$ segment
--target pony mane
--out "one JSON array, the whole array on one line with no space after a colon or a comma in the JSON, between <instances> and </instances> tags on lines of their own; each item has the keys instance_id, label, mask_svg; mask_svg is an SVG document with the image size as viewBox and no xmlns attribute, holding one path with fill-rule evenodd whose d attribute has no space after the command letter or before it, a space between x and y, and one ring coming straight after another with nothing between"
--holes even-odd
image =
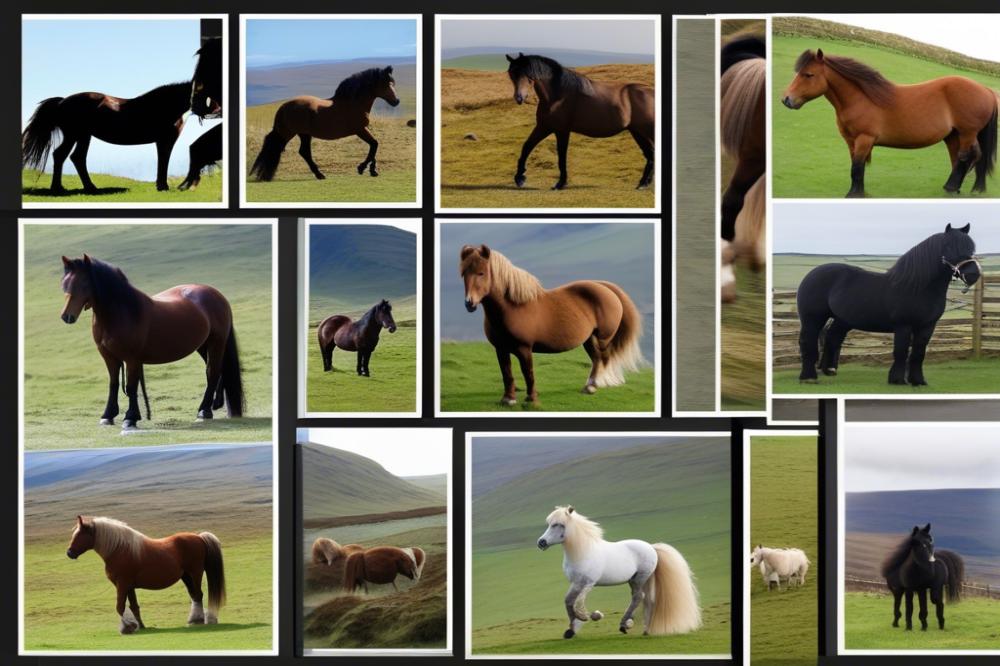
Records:
<instances>
[{"instance_id":1,"label":"pony mane","mask_svg":"<svg viewBox=\"0 0 1000 666\"><path fill-rule=\"evenodd\" d=\"M565 550L570 557L574 559L586 552L589 548L603 539L603 528L597 523L567 506L557 506L549 515L546 520L547 524L554 522L562 522L566 527L566 538L563 544Z\"/></svg>"},{"instance_id":2,"label":"pony mane","mask_svg":"<svg viewBox=\"0 0 1000 666\"><path fill-rule=\"evenodd\" d=\"M137 103L146 104L163 104L163 98L175 96L178 98L178 103L185 103L190 104L191 88L194 80L177 82L161 85L133 98L129 102L135 107Z\"/></svg>"},{"instance_id":3,"label":"pony mane","mask_svg":"<svg viewBox=\"0 0 1000 666\"><path fill-rule=\"evenodd\" d=\"M885 559L881 566L881 572L882 576L887 578L901 567L910 554L912 547L912 537L906 536Z\"/></svg>"},{"instance_id":4,"label":"pony mane","mask_svg":"<svg viewBox=\"0 0 1000 666\"><path fill-rule=\"evenodd\" d=\"M386 70L381 68L371 68L352 74L340 82L336 89L334 94L330 99L336 101L355 99L373 91L378 85L386 74Z\"/></svg>"},{"instance_id":5,"label":"pony mane","mask_svg":"<svg viewBox=\"0 0 1000 666\"><path fill-rule=\"evenodd\" d=\"M143 534L121 521L106 517L94 517L92 521L95 532L94 550L103 557L113 554L121 549L126 549L133 556L139 556L145 538Z\"/></svg>"},{"instance_id":6,"label":"pony mane","mask_svg":"<svg viewBox=\"0 0 1000 666\"><path fill-rule=\"evenodd\" d=\"M720 52L720 70L723 74L732 66L744 60L751 59L764 59L766 55L766 41L764 35L756 29L748 29L730 36L723 46Z\"/></svg>"},{"instance_id":7,"label":"pony mane","mask_svg":"<svg viewBox=\"0 0 1000 666\"><path fill-rule=\"evenodd\" d=\"M859 87L864 94L874 103L879 106L886 106L892 102L895 96L895 86L878 71L867 65L851 58L840 56L833 56L824 54L822 61L834 71ZM797 74L804 67L817 59L816 51L806 50L800 55L795 64L794 69Z\"/></svg>"},{"instance_id":8,"label":"pony mane","mask_svg":"<svg viewBox=\"0 0 1000 666\"><path fill-rule=\"evenodd\" d=\"M593 94L592 83L590 79L570 68L565 67L555 60L544 56L536 55L526 55L515 61L515 72L525 74L533 79L551 81L553 93L556 97L567 91L579 92L586 95Z\"/></svg>"},{"instance_id":9,"label":"pony mane","mask_svg":"<svg viewBox=\"0 0 1000 666\"><path fill-rule=\"evenodd\" d=\"M488 259L493 279L505 295L508 300L515 304L523 304L535 300L544 292L544 288L538 279L526 270L517 267L501 253L491 249L489 259Z\"/></svg>"},{"instance_id":10,"label":"pony mane","mask_svg":"<svg viewBox=\"0 0 1000 666\"><path fill-rule=\"evenodd\" d=\"M73 260L73 270L87 270L95 309L99 308L103 311L117 311L130 316L138 316L141 305L140 292L130 284L129 280L119 268L108 263L91 257L89 267L85 261L77 259Z\"/></svg>"},{"instance_id":11,"label":"pony mane","mask_svg":"<svg viewBox=\"0 0 1000 666\"><path fill-rule=\"evenodd\" d=\"M720 139L723 149L730 155L737 155L744 137L750 130L765 91L766 70L767 66L765 58L753 56L743 59L729 66L722 75L720 81Z\"/></svg>"},{"instance_id":12,"label":"pony mane","mask_svg":"<svg viewBox=\"0 0 1000 666\"><path fill-rule=\"evenodd\" d=\"M930 236L903 254L886 273L893 285L906 289L915 290L924 287L929 280L941 274L942 270L941 258L945 244L946 233L938 233ZM969 254L974 254L974 242Z\"/></svg>"},{"instance_id":13,"label":"pony mane","mask_svg":"<svg viewBox=\"0 0 1000 666\"><path fill-rule=\"evenodd\" d=\"M358 324L366 324L374 317L375 313L381 309L386 309L391 313L391 305L387 299L383 299L378 303L377 303L367 310L357 321Z\"/></svg>"}]
</instances>

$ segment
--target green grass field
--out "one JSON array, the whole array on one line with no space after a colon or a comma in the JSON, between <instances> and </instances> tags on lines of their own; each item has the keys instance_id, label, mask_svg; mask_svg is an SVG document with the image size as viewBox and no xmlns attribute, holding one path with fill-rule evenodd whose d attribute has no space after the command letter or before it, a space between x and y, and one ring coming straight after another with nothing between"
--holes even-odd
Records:
<instances>
[{"instance_id":1,"label":"green grass field","mask_svg":"<svg viewBox=\"0 0 1000 666\"><path fill-rule=\"evenodd\" d=\"M736 268L737 301L727 304L720 304L721 316L720 398L722 411L766 410L766 351L765 347L766 329L765 273L761 272L756 273L738 264Z\"/></svg>"},{"instance_id":2,"label":"green grass field","mask_svg":"<svg viewBox=\"0 0 1000 666\"><path fill-rule=\"evenodd\" d=\"M750 447L751 510L750 547L760 544L774 548L793 547L803 549L812 564L804 586L769 591L757 570L749 570L751 590L751 663L760 665L787 663L793 660L814 663L818 649L817 621L818 607L818 573L819 556L817 538L817 442L815 437L775 437L752 437Z\"/></svg>"},{"instance_id":3,"label":"green grass field","mask_svg":"<svg viewBox=\"0 0 1000 666\"><path fill-rule=\"evenodd\" d=\"M358 175L356 168L367 155L368 145L355 136L334 141L312 140L312 157L326 177L318 181L298 153L299 141L296 137L287 145L273 182L247 181L246 196L248 202L339 202L362 203L416 202L416 145L418 128L408 127L406 118L392 118L373 116L369 129L380 143L376 157L379 176ZM271 130L275 112L282 102L250 107L246 111L246 159L248 172L259 152L265 135Z\"/></svg>"},{"instance_id":4,"label":"green grass field","mask_svg":"<svg viewBox=\"0 0 1000 666\"><path fill-rule=\"evenodd\" d=\"M852 57L877 69L890 80L897 84L916 83L947 75L962 75L1000 91L1000 77L947 65L910 54L855 41L836 40L777 33L772 40L773 60L773 193L775 197L812 197L843 198L850 186L850 157L845 143L837 129L834 111L828 100L817 98L795 112L780 105L780 97L794 76L793 66L796 58L806 49L822 48L827 54ZM934 198L950 196L942 188L951 171L947 149L942 143L927 148L908 150L876 147L865 177L866 189L869 197ZM1000 196L1000 181L995 173L988 181L986 196ZM973 178L967 177L960 197L969 198ZM775 31L781 33L781 19L775 19Z\"/></svg>"},{"instance_id":5,"label":"green grass field","mask_svg":"<svg viewBox=\"0 0 1000 666\"><path fill-rule=\"evenodd\" d=\"M516 188L513 179L522 145L536 124L533 98L521 107L515 104L510 80L505 72L482 71L474 64L470 69L443 68L441 74L442 101L441 116L441 206L448 208L583 208L651 208L655 205L654 188L636 191L645 161L639 148L627 131L610 138L594 139L575 134L571 136L567 155L568 185L562 192L549 189L559 179L555 138L550 136L536 147L527 163L527 181L523 188ZM653 65L603 65L579 68L580 72L599 80L638 81L652 85L654 73Z\"/></svg>"},{"instance_id":6,"label":"green grass field","mask_svg":"<svg viewBox=\"0 0 1000 666\"><path fill-rule=\"evenodd\" d=\"M271 421L272 386L271 227L266 225L25 225L24 424L26 449L50 449L128 446L174 443L268 441L272 438ZM144 366L153 419L140 421L140 433L122 437L119 428L128 400L119 395L120 414L113 428L97 425L107 400L108 372L90 333L91 314L85 311L76 325L67 325L59 320L64 298L59 286L63 271L60 255L79 257L85 252L120 267L135 287L150 294L184 283L207 283L222 291L232 306L240 350L247 409L243 419L228 419L221 409L211 421L197 422L195 417L204 389L204 363L196 353L176 363Z\"/></svg>"},{"instance_id":7,"label":"green grass field","mask_svg":"<svg viewBox=\"0 0 1000 666\"><path fill-rule=\"evenodd\" d=\"M799 383L800 368L775 369L772 376L773 394L891 394L905 396L915 396L931 394L992 394L1000 391L998 380L998 360L994 358L960 359L945 361L925 361L924 370L928 386L888 385L889 364L865 365L855 362L841 364L835 377L821 376L817 384Z\"/></svg>"},{"instance_id":8,"label":"green grass field","mask_svg":"<svg viewBox=\"0 0 1000 666\"><path fill-rule=\"evenodd\" d=\"M141 202L164 203L205 203L222 201L222 169L215 169L205 172L198 187L187 191L179 191L177 187L185 177L168 177L169 191L157 192L155 182L135 180L106 174L91 173L92 180L99 189L99 194L84 194L79 176L73 175L63 175L63 182L66 192L57 196L50 193L51 174L42 173L36 170L24 169L22 173L22 202L71 203L130 203Z\"/></svg>"},{"instance_id":9,"label":"green grass field","mask_svg":"<svg viewBox=\"0 0 1000 666\"><path fill-rule=\"evenodd\" d=\"M892 629L892 596L850 591L844 595L844 625L845 647L852 650L871 649L892 650L996 650L1000 645L1000 601L981 598L967 598L956 604L945 603L946 630L938 630L932 604L930 608L929 629L920 632L916 600L913 621L916 630L906 631L902 626Z\"/></svg>"},{"instance_id":10,"label":"green grass field","mask_svg":"<svg viewBox=\"0 0 1000 666\"><path fill-rule=\"evenodd\" d=\"M440 409L444 412L517 412L523 410L584 412L652 412L655 408L655 373L651 366L627 375L625 385L598 389L592 396L581 392L590 372L591 361L582 348L559 354L537 354L533 356L535 378L539 399L534 405L524 403L524 382L516 360L511 357L520 404L508 407L500 403L504 389L493 346L487 342L442 342L439 347L440 359Z\"/></svg>"}]
</instances>

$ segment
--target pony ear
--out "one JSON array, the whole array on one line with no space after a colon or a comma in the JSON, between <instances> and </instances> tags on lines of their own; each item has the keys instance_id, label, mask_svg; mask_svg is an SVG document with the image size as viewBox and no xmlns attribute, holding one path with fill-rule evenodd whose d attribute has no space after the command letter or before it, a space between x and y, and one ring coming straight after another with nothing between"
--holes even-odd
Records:
<instances>
[{"instance_id":1,"label":"pony ear","mask_svg":"<svg viewBox=\"0 0 1000 666\"><path fill-rule=\"evenodd\" d=\"M964 233L968 234L970 230L972 224L968 223L963 227L958 230Z\"/></svg>"},{"instance_id":2,"label":"pony ear","mask_svg":"<svg viewBox=\"0 0 1000 666\"><path fill-rule=\"evenodd\" d=\"M929 533L931 528L931 524L929 523L925 525L925 527L921 530L925 533Z\"/></svg>"},{"instance_id":3,"label":"pony ear","mask_svg":"<svg viewBox=\"0 0 1000 666\"><path fill-rule=\"evenodd\" d=\"M913 528L912 535L916 535L920 530L919 526L916 526L916 524Z\"/></svg>"},{"instance_id":4,"label":"pony ear","mask_svg":"<svg viewBox=\"0 0 1000 666\"><path fill-rule=\"evenodd\" d=\"M491 252L490 248L486 244L482 244L479 249L480 256L487 260L490 256Z\"/></svg>"},{"instance_id":5,"label":"pony ear","mask_svg":"<svg viewBox=\"0 0 1000 666\"><path fill-rule=\"evenodd\" d=\"M88 254L84 253L83 258L85 265L91 265L91 258Z\"/></svg>"},{"instance_id":6,"label":"pony ear","mask_svg":"<svg viewBox=\"0 0 1000 666\"><path fill-rule=\"evenodd\" d=\"M461 248L460 254L460 259L464 260L469 257L472 253L476 251L476 248L470 245L466 245Z\"/></svg>"},{"instance_id":7,"label":"pony ear","mask_svg":"<svg viewBox=\"0 0 1000 666\"><path fill-rule=\"evenodd\" d=\"M510 56L509 54L505 54L505 56L508 62L514 62L515 59Z\"/></svg>"},{"instance_id":8,"label":"pony ear","mask_svg":"<svg viewBox=\"0 0 1000 666\"><path fill-rule=\"evenodd\" d=\"M61 257L64 267L68 269L72 266L72 262L69 258L64 255Z\"/></svg>"},{"instance_id":9,"label":"pony ear","mask_svg":"<svg viewBox=\"0 0 1000 666\"><path fill-rule=\"evenodd\" d=\"M523 58L525 57L523 53L524 52L519 52L518 57L520 58L518 59Z\"/></svg>"},{"instance_id":10,"label":"pony ear","mask_svg":"<svg viewBox=\"0 0 1000 666\"><path fill-rule=\"evenodd\" d=\"M571 514L575 511L574 507L571 505L567 507L567 512Z\"/></svg>"},{"instance_id":11,"label":"pony ear","mask_svg":"<svg viewBox=\"0 0 1000 666\"><path fill-rule=\"evenodd\" d=\"M384 71L385 71L386 74L391 75L393 72L393 66L389 65L391 66L387 66Z\"/></svg>"},{"instance_id":12,"label":"pony ear","mask_svg":"<svg viewBox=\"0 0 1000 666\"><path fill-rule=\"evenodd\" d=\"M823 61L824 57L824 55L822 49L817 49L816 56L816 60L819 61Z\"/></svg>"},{"instance_id":13,"label":"pony ear","mask_svg":"<svg viewBox=\"0 0 1000 666\"><path fill-rule=\"evenodd\" d=\"M949 222L946 226L945 232L947 233L953 229L952 225Z\"/></svg>"},{"instance_id":14,"label":"pony ear","mask_svg":"<svg viewBox=\"0 0 1000 666\"><path fill-rule=\"evenodd\" d=\"M84 523L82 515L79 515L77 516L78 524L82 527Z\"/></svg>"}]
</instances>

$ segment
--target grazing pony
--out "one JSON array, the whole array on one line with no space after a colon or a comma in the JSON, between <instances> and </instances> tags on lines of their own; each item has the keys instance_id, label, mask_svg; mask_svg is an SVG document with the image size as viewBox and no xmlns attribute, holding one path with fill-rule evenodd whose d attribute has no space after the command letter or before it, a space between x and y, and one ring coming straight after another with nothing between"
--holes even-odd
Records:
<instances>
[{"instance_id":1,"label":"grazing pony","mask_svg":"<svg viewBox=\"0 0 1000 666\"><path fill-rule=\"evenodd\" d=\"M526 161L537 144L554 133L557 143L559 178L552 189L561 191L567 184L567 152L571 131L595 138L607 138L628 130L645 158L645 165L637 189L645 189L652 181L655 152L655 96L653 88L647 84L599 81L593 80L544 56L519 53L517 57L506 56L509 63L508 74L513 84L515 102L519 105L524 103L533 88L537 98L536 125L523 145L514 179L516 186L520 188L525 184Z\"/></svg>"},{"instance_id":2,"label":"grazing pony","mask_svg":"<svg viewBox=\"0 0 1000 666\"><path fill-rule=\"evenodd\" d=\"M262 148L251 168L250 175L259 181L269 181L273 179L285 147L297 134L300 140L299 153L317 179L326 178L313 160L311 152L311 138L334 140L354 135L369 145L368 155L357 167L358 174L362 176L367 167L372 177L378 176L375 158L379 143L368 129L371 109L376 99L382 99L395 108L401 102L396 94L392 65L385 68L372 68L354 74L340 82L332 98L322 99L311 96L299 96L284 103L276 111L272 130L265 137Z\"/></svg>"},{"instance_id":3,"label":"grazing pony","mask_svg":"<svg viewBox=\"0 0 1000 666\"><path fill-rule=\"evenodd\" d=\"M383 584L392 584L394 590L398 591L395 581L397 575L402 575L411 580L419 581L425 561L425 552L419 547L400 548L391 546L380 546L354 552L348 556L345 565L343 589L348 593L352 593L359 587L363 587L366 594L368 593L368 583Z\"/></svg>"},{"instance_id":4,"label":"grazing pony","mask_svg":"<svg viewBox=\"0 0 1000 666\"><path fill-rule=\"evenodd\" d=\"M892 627L899 627L901 598L906 595L906 630L912 630L913 594L917 593L919 600L919 617L922 630L927 630L927 593L929 589L931 601L935 606L939 629L945 629L944 606L944 595L950 602L957 603L961 598L961 591L964 578L964 562L958 554L944 549L935 550L930 530L931 526L927 524L922 529L915 525L910 535L902 540L882 564L881 572L894 598Z\"/></svg>"},{"instance_id":5,"label":"grazing pony","mask_svg":"<svg viewBox=\"0 0 1000 666\"><path fill-rule=\"evenodd\" d=\"M192 82L191 110L200 119L221 117L223 109L222 60L222 38L212 38L206 42L198 52L200 56ZM192 143L189 149L189 170L185 179L177 188L182 191L198 187L203 169L223 159L223 125L216 125Z\"/></svg>"},{"instance_id":6,"label":"grazing pony","mask_svg":"<svg viewBox=\"0 0 1000 666\"><path fill-rule=\"evenodd\" d=\"M922 369L926 348L945 309L947 291L952 280L960 280L968 290L980 279L981 267L975 256L975 243L969 235L970 225L955 229L949 223L944 232L932 235L903 254L890 269L881 274L844 264L823 264L811 270L802 280L797 290L797 309L801 326L799 340L802 365L800 381L815 382L817 378L817 362L825 375L837 375L841 346L851 329L894 334L893 362L888 377L889 384L927 385ZM832 322L826 331L822 359L818 351L818 339L831 317Z\"/></svg>"},{"instance_id":7,"label":"grazing pony","mask_svg":"<svg viewBox=\"0 0 1000 666\"><path fill-rule=\"evenodd\" d=\"M796 579L798 586L804 585L806 576L810 563L804 552L796 548L778 549L764 547L758 544L751 553L751 567L759 568L765 583L769 590L774 583L780 591L780 581L785 578L791 586L792 579Z\"/></svg>"},{"instance_id":8,"label":"grazing pony","mask_svg":"<svg viewBox=\"0 0 1000 666\"><path fill-rule=\"evenodd\" d=\"M820 50L805 50L794 65L796 74L782 97L783 104L790 109L798 109L812 99L824 95L835 109L838 128L848 147L851 158L851 186L847 197L865 196L864 172L874 146L909 149L926 147L944 141L948 149L952 171L943 189L957 194L968 171L975 166L976 177L972 192L985 192L987 176L994 171L997 147L998 97L995 91L966 77L947 76L911 85L896 85L869 66L850 58L826 55Z\"/></svg>"},{"instance_id":9,"label":"grazing pony","mask_svg":"<svg viewBox=\"0 0 1000 666\"><path fill-rule=\"evenodd\" d=\"M621 619L619 629L626 634L634 624L632 616L640 602L644 605L645 634L659 635L688 633L701 627L701 611L693 574L683 556L673 547L664 543L650 543L634 539L612 542L605 541L600 525L575 511L572 506L557 506L546 519L547 528L536 543L543 552L552 545L564 544L563 571L571 584L564 601L570 625L563 638L572 638L585 621L603 619L601 611L587 612L586 597L595 586L607 586L628 583L631 590L631 600Z\"/></svg>"},{"instance_id":10,"label":"grazing pony","mask_svg":"<svg viewBox=\"0 0 1000 666\"><path fill-rule=\"evenodd\" d=\"M219 409L225 404L230 418L243 416L244 406L240 360L230 304L220 292L211 286L194 284L177 285L151 297L131 285L121 269L85 255L80 259L62 258L64 269L61 286L66 298L60 318L67 324L74 324L84 309L93 309L92 335L105 364L109 377L108 400L100 421L100 425L112 425L119 412L118 401L119 375L123 376L129 404L123 423L123 430L134 429L141 418L138 402L138 386L142 386L147 419L151 418L148 398L145 391L144 364L161 364L175 362L197 351L206 363L206 387L198 411L198 419L213 419L213 409Z\"/></svg>"},{"instance_id":11,"label":"grazing pony","mask_svg":"<svg viewBox=\"0 0 1000 666\"><path fill-rule=\"evenodd\" d=\"M460 274L465 284L465 306L468 312L474 312L479 304L483 304L485 336L495 348L504 384L503 404L516 405L516 393L510 355L516 356L526 383L527 402L537 402L532 359L533 353L557 353L583 346L592 362L592 370L582 391L591 395L600 387L625 384L624 372L638 370L643 361L639 345L642 329L641 315L627 293L614 283L595 280L575 281L547 291L533 275L515 266L501 253L484 245L477 247L466 245L460 251Z\"/></svg>"},{"instance_id":12,"label":"grazing pony","mask_svg":"<svg viewBox=\"0 0 1000 666\"><path fill-rule=\"evenodd\" d=\"M370 377L369 363L371 355L378 343L381 329L386 328L390 334L396 332L397 327L392 316L392 308L390 302L383 299L371 308L355 322L345 315L332 315L321 322L317 330L317 335L323 361L325 373L333 370L333 350L338 347L344 350L357 352L356 372L359 376Z\"/></svg>"},{"instance_id":13,"label":"grazing pony","mask_svg":"<svg viewBox=\"0 0 1000 666\"><path fill-rule=\"evenodd\" d=\"M202 171L207 167L215 164L223 158L223 125L219 124L206 132L190 145L189 152L189 170L185 180L177 187L181 191L197 188L200 183Z\"/></svg>"},{"instance_id":14,"label":"grazing pony","mask_svg":"<svg viewBox=\"0 0 1000 666\"><path fill-rule=\"evenodd\" d=\"M106 576L117 590L116 610L120 618L120 634L130 634L144 627L136 595L136 589L160 590L171 586L179 580L183 581L191 600L188 624L217 624L219 610L224 603L226 594L223 557L220 541L210 532L193 533L183 532L160 539L151 539L120 521L105 517L78 516L66 554L73 561L91 548L104 560ZM204 573L209 593L207 611L203 606L202 579Z\"/></svg>"},{"instance_id":15,"label":"grazing pony","mask_svg":"<svg viewBox=\"0 0 1000 666\"><path fill-rule=\"evenodd\" d=\"M355 552L363 551L364 547L358 544L349 544L342 546L332 539L322 537L315 540L312 547L312 564L324 564L331 567L337 560L344 558Z\"/></svg>"}]
</instances>

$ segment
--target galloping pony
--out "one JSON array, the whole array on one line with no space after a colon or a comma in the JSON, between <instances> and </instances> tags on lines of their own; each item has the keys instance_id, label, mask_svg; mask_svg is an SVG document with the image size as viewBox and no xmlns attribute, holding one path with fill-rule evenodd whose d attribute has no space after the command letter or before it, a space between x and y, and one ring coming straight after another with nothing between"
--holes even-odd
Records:
<instances>
[{"instance_id":1,"label":"galloping pony","mask_svg":"<svg viewBox=\"0 0 1000 666\"><path fill-rule=\"evenodd\" d=\"M323 361L325 373L333 370L333 352L338 347L344 350L357 352L356 372L359 376L370 377L369 361L378 343L381 329L385 328L391 333L395 333L397 329L392 313L392 308L389 301L382 299L356 321L352 321L347 315L332 315L321 322L317 330L317 336Z\"/></svg>"},{"instance_id":2,"label":"galloping pony","mask_svg":"<svg viewBox=\"0 0 1000 666\"><path fill-rule=\"evenodd\" d=\"M276 111L272 130L266 135L261 150L250 169L250 175L260 181L269 181L273 179L285 147L297 134L300 140L299 153L317 179L326 178L312 158L311 147L312 138L334 140L354 135L369 145L368 155L357 167L358 174L363 175L366 167L372 177L379 176L376 166L376 154L379 144L369 129L371 109L376 99L382 99L395 108L400 102L396 93L392 65L384 68L372 68L354 74L340 82L332 98L322 99L311 96L299 96L284 103Z\"/></svg>"},{"instance_id":3,"label":"galloping pony","mask_svg":"<svg viewBox=\"0 0 1000 666\"><path fill-rule=\"evenodd\" d=\"M628 130L646 161L637 189L646 189L652 181L655 152L655 96L653 87L640 83L625 83L593 80L544 56L519 53L517 58L507 55L508 73L514 88L514 100L519 105L523 104L533 89L537 98L536 125L523 145L514 179L516 186L520 188L526 183L526 161L536 145L552 134L556 135L560 177L552 189L561 191L567 184L567 153L571 131L593 138L611 137Z\"/></svg>"},{"instance_id":4,"label":"galloping pony","mask_svg":"<svg viewBox=\"0 0 1000 666\"><path fill-rule=\"evenodd\" d=\"M425 561L425 552L419 547L400 548L391 546L379 546L352 553L346 558L343 587L346 593L352 593L359 587L363 587L366 594L368 593L368 583L381 584L391 584L398 591L395 579L399 574L411 580L419 581Z\"/></svg>"},{"instance_id":5,"label":"galloping pony","mask_svg":"<svg viewBox=\"0 0 1000 666\"><path fill-rule=\"evenodd\" d=\"M106 575L117 591L116 611L120 618L119 633L127 635L144 628L136 595L136 589L158 590L168 588L179 580L183 581L192 602L187 624L217 624L219 610L225 602L226 591L222 549L218 538L209 532L194 533L182 532L160 539L149 538L121 521L105 517L78 516L66 554L73 561L92 548L104 561ZM203 605L202 578L204 574L209 592L207 610Z\"/></svg>"},{"instance_id":6,"label":"galloping pony","mask_svg":"<svg viewBox=\"0 0 1000 666\"><path fill-rule=\"evenodd\" d=\"M902 255L890 269L880 274L850 265L833 263L821 265L811 270L802 280L797 290L797 305L800 328L799 341L802 365L800 381L815 382L817 378L817 359L824 375L837 375L841 346L851 329L894 334L893 361L888 377L889 384L926 385L923 366L926 348L945 309L948 287L953 280L962 281L967 292L980 278L981 267L975 255L975 243L969 235L970 225L955 229L949 223L944 232L932 235ZM832 322L826 330L822 358L818 357L818 339L831 318Z\"/></svg>"},{"instance_id":7,"label":"galloping pony","mask_svg":"<svg viewBox=\"0 0 1000 666\"><path fill-rule=\"evenodd\" d=\"M949 550L935 549L929 523L922 528L914 526L910 535L902 540L882 564L881 572L894 598L892 627L899 627L901 598L906 595L906 630L912 630L913 596L917 594L919 601L919 617L922 630L927 630L927 594L929 590L931 602L935 605L939 629L945 629L944 606L945 596L950 603L960 602L964 573L964 561L959 555Z\"/></svg>"},{"instance_id":8,"label":"galloping pony","mask_svg":"<svg viewBox=\"0 0 1000 666\"><path fill-rule=\"evenodd\" d=\"M118 399L119 375L123 375L129 405L124 417L123 429L134 429L141 417L138 401L138 387L142 386L147 419L152 418L145 389L144 365L176 362L197 351L206 363L206 386L198 411L198 419L213 419L213 410L226 406L229 417L241 417L244 410L241 366L230 304L220 292L211 286L194 284L179 285L150 296L131 285L121 269L86 255L78 259L62 258L64 269L61 286L66 298L60 318L67 324L75 324L83 310L93 309L92 333L99 352L104 359L109 377L108 400L100 421L100 425L112 425L119 412Z\"/></svg>"},{"instance_id":9,"label":"galloping pony","mask_svg":"<svg viewBox=\"0 0 1000 666\"><path fill-rule=\"evenodd\" d=\"M221 117L223 109L222 60L222 38L213 38L207 41L198 52L199 58L192 82L191 110L199 119ZM190 145L189 152L189 169L185 180L178 186L179 190L184 191L198 186L203 169L223 159L223 126L219 124L209 130Z\"/></svg>"},{"instance_id":10,"label":"galloping pony","mask_svg":"<svg viewBox=\"0 0 1000 666\"><path fill-rule=\"evenodd\" d=\"M790 109L799 109L812 99L824 95L836 111L837 126L849 149L851 160L851 186L847 197L865 196L864 173L874 146L909 149L926 147L943 141L947 145L952 171L943 189L957 194L968 171L975 166L976 177L972 192L985 192L987 176L994 170L997 147L998 96L995 91L966 77L947 76L911 85L895 85L873 68L851 58L826 55L820 49L803 51L794 65L796 74L782 97L783 104Z\"/></svg>"},{"instance_id":11,"label":"galloping pony","mask_svg":"<svg viewBox=\"0 0 1000 666\"><path fill-rule=\"evenodd\" d=\"M364 547L358 544L347 544L342 546L335 541L329 538L322 537L316 539L313 544L311 553L313 564L324 564L331 567L335 562L356 552L363 551Z\"/></svg>"},{"instance_id":12,"label":"galloping pony","mask_svg":"<svg viewBox=\"0 0 1000 666\"><path fill-rule=\"evenodd\" d=\"M702 625L698 593L691 570L679 551L665 543L650 543L634 539L612 542L603 540L603 529L595 522L576 512L572 506L559 506L546 518L547 528L536 543L542 551L556 544L564 544L563 570L571 585L565 597L565 608L570 621L563 638L572 638L587 619L597 621L604 617L600 611L587 612L586 597L594 587L629 584L631 591L631 600L621 619L619 630L625 634L635 623L631 616L642 602L645 626L644 634L659 635L689 633Z\"/></svg>"},{"instance_id":13,"label":"galloping pony","mask_svg":"<svg viewBox=\"0 0 1000 666\"><path fill-rule=\"evenodd\" d=\"M643 363L639 342L642 332L642 321L640 313L626 292L614 283L596 280L575 281L547 291L533 275L513 265L503 254L484 245L476 247L467 245L461 249L459 270L465 286L465 308L473 313L481 302L484 312L484 329L486 337L495 348L504 384L503 404L516 405L516 391L510 358L512 353L518 360L526 385L526 402L536 402L538 398L533 371L533 353L559 353L583 346L592 362L592 370L582 391L591 395L600 387L625 384L625 372L636 372Z\"/></svg>"},{"instance_id":14,"label":"galloping pony","mask_svg":"<svg viewBox=\"0 0 1000 666\"><path fill-rule=\"evenodd\" d=\"M769 590L774 583L780 591L781 579L787 580L790 586L793 578L799 587L804 585L806 576L810 563L804 552L797 548L767 548L758 544L752 551L750 560L752 568L759 568L765 583Z\"/></svg>"}]
</instances>

